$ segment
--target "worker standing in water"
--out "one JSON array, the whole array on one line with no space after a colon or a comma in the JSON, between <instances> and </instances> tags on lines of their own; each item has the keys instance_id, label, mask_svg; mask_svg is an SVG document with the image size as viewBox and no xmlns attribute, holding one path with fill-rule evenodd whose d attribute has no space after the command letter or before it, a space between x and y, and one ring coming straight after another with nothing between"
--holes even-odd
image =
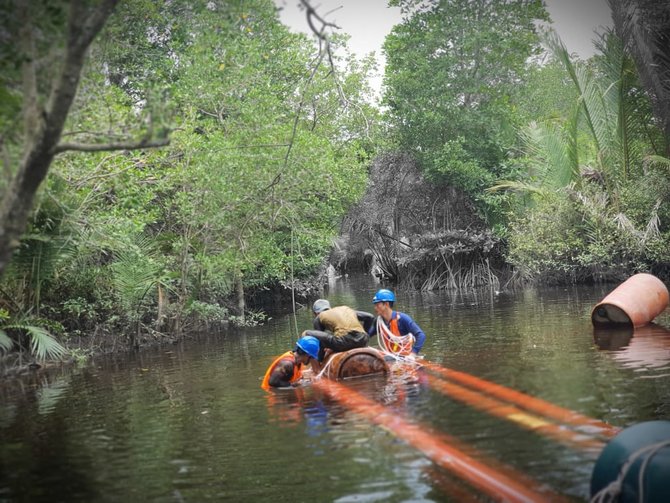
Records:
<instances>
[{"instance_id":1,"label":"worker standing in water","mask_svg":"<svg viewBox=\"0 0 670 503\"><path fill-rule=\"evenodd\" d=\"M320 344L316 338L307 336L299 338L293 351L289 351L281 355L274 360L267 370L262 383L261 387L267 391L271 388L275 388L296 386L302 377L302 367L312 363L316 363L319 356Z\"/></svg>"},{"instance_id":2,"label":"worker standing in water","mask_svg":"<svg viewBox=\"0 0 670 503\"><path fill-rule=\"evenodd\" d=\"M413 343L409 351L410 344L405 345L400 343L390 342L391 351L401 354L403 353L402 349L398 346L402 345L407 347L407 356L412 355L417 355L421 350L425 342L426 337L424 332L419 326L410 316L405 313L392 310L396 299L394 294L391 290L385 289L379 289L372 300L376 314L378 315L385 327L397 340L401 340L410 334L413 338ZM382 347L381 334L378 334L377 324L373 324L368 331L371 336L377 334L380 341Z\"/></svg>"},{"instance_id":3,"label":"worker standing in water","mask_svg":"<svg viewBox=\"0 0 670 503\"><path fill-rule=\"evenodd\" d=\"M315 337L319 341L321 348L318 362L322 362L329 352L340 352L367 346L369 341L368 330L374 323L375 318L372 314L361 311L356 311L347 306L339 306L332 308L328 300L324 299L319 299L314 302L312 310L315 316L313 323L314 330L305 330L302 335Z\"/></svg>"}]
</instances>

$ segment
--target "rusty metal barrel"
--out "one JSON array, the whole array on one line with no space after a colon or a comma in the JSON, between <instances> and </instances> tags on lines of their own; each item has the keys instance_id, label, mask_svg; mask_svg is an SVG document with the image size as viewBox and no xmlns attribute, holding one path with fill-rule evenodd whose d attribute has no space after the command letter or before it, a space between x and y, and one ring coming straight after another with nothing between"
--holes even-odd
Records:
<instances>
[{"instance_id":1,"label":"rusty metal barrel","mask_svg":"<svg viewBox=\"0 0 670 503\"><path fill-rule=\"evenodd\" d=\"M326 377L336 380L378 374L389 374L389 368L382 353L375 349L368 347L358 348L343 352L333 353L326 363L327 367L325 373Z\"/></svg>"},{"instance_id":2,"label":"rusty metal barrel","mask_svg":"<svg viewBox=\"0 0 670 503\"><path fill-rule=\"evenodd\" d=\"M593 309L591 315L593 326L626 325L634 327L640 327L649 323L665 309L669 302L669 295L667 287L661 280L650 274L640 273L630 277L611 292L599 303Z\"/></svg>"}]
</instances>

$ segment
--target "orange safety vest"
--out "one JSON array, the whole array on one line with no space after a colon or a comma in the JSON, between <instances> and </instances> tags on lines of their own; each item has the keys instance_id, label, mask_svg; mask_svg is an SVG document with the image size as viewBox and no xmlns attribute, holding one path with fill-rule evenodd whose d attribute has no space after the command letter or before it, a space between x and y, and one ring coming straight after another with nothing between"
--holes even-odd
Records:
<instances>
[{"instance_id":1,"label":"orange safety vest","mask_svg":"<svg viewBox=\"0 0 670 503\"><path fill-rule=\"evenodd\" d=\"M398 324L398 322L400 318L400 313L396 311L396 316L391 319L389 323L389 328L393 334L394 335L398 337L402 336L399 329Z\"/></svg>"},{"instance_id":2,"label":"orange safety vest","mask_svg":"<svg viewBox=\"0 0 670 503\"><path fill-rule=\"evenodd\" d=\"M399 337L403 337L399 329L398 322L400 318L400 312L396 311L396 315L390 319L388 326L390 330L393 335ZM411 353L411 345L408 351L407 347L403 350L397 343L393 342L391 348L394 353L400 354L405 357Z\"/></svg>"},{"instance_id":3,"label":"orange safety vest","mask_svg":"<svg viewBox=\"0 0 670 503\"><path fill-rule=\"evenodd\" d=\"M296 363L294 355L292 351L289 351L276 358L268 368L262 381L261 388L267 391L270 389L269 381L272 374L276 367L282 360L289 359L293 361L294 365L293 374L288 382L293 383L297 381L302 378L302 372L301 365Z\"/></svg>"}]
</instances>

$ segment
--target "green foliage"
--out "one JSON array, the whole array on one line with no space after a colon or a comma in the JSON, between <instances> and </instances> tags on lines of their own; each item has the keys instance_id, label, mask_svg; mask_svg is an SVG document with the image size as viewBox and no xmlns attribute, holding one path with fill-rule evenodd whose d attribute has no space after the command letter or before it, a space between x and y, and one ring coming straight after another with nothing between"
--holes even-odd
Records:
<instances>
[{"instance_id":1,"label":"green foliage","mask_svg":"<svg viewBox=\"0 0 670 503\"><path fill-rule=\"evenodd\" d=\"M116 295L123 308L123 312L128 313L133 320L141 310L142 303L152 300L150 293L154 291L157 285L162 282L164 274L154 242L145 237L134 240L124 245L122 249L115 251L113 264L111 265L112 281Z\"/></svg>"},{"instance_id":2,"label":"green foliage","mask_svg":"<svg viewBox=\"0 0 670 503\"><path fill-rule=\"evenodd\" d=\"M478 194L493 181L494 177L491 173L480 166L476 159L471 156L464 148L465 138L459 137L455 140L447 141L437 152L434 159L431 163L432 167L431 174L442 183L446 183L470 194Z\"/></svg>"},{"instance_id":3,"label":"green foliage","mask_svg":"<svg viewBox=\"0 0 670 503\"><path fill-rule=\"evenodd\" d=\"M221 323L228 322L230 315L227 309L221 306L199 301L193 301L187 306L185 314L189 317L193 317L204 322Z\"/></svg>"},{"instance_id":4,"label":"green foliage","mask_svg":"<svg viewBox=\"0 0 670 503\"><path fill-rule=\"evenodd\" d=\"M430 3L400 0L391 3L401 7L405 17L386 39L384 49L387 56L385 104L389 107L389 117L400 148L418 155L428 175L444 178L470 191L473 196L490 180L490 173L500 176L506 152L515 142L516 111L509 101L512 91L525 79L527 59L540 51L535 22L549 19L541 1L521 0L501 2L475 2L468 0L446 0Z\"/></svg>"},{"instance_id":5,"label":"green foliage","mask_svg":"<svg viewBox=\"0 0 670 503\"><path fill-rule=\"evenodd\" d=\"M660 210L667 216L668 208L660 203L669 195L670 184L668 180L650 176L629 185L621 195L620 205L614 206L604 188L594 184L586 185L580 192L570 188L548 193L523 215L513 222L509 240L509 258L523 276L529 279L562 283L601 280L623 280L633 272L648 271L656 264L669 261L667 225L661 225ZM617 211L617 207L626 207L626 212Z\"/></svg>"},{"instance_id":6,"label":"green foliage","mask_svg":"<svg viewBox=\"0 0 670 503\"><path fill-rule=\"evenodd\" d=\"M314 68L318 47L304 35L292 33L279 22L274 4L269 0L151 2L146 0L122 1L92 47L64 135L67 141L96 142L102 135L108 139L163 137L171 129L170 146L161 150L59 155L42 190L27 236L10 273L2 281L20 311L35 309L61 320L68 334L84 335L100 328L116 332L166 331L191 329L232 320L241 324L258 322L262 315L238 313L240 286L243 295L270 287L288 286L313 276L322 264L345 212L361 196L366 184L366 164L373 153L378 114L370 102L371 91L366 82L374 60L356 60L346 49L346 37L332 37L336 75L326 63Z\"/></svg>"},{"instance_id":7,"label":"green foliage","mask_svg":"<svg viewBox=\"0 0 670 503\"><path fill-rule=\"evenodd\" d=\"M566 71L563 63L550 53L546 53L540 61L531 61L526 73L525 82L512 90L512 101L519 115L520 124L526 124L534 121L539 122L561 120L568 120L572 114L579 96L569 75Z\"/></svg>"},{"instance_id":8,"label":"green foliage","mask_svg":"<svg viewBox=\"0 0 670 503\"><path fill-rule=\"evenodd\" d=\"M624 51L621 42L609 31L595 43L599 53L588 63L574 61L558 38L550 33L546 39L557 61L561 62L578 96L573 105L574 114L555 117L538 123L533 122L521 131L525 146L525 157L519 160L520 174L516 179L499 182L489 190L511 189L532 195L517 207L509 233L509 259L527 279L561 282L623 279L632 272L650 270L657 264L667 263L670 259L666 230L670 208L667 189L669 179L663 168L663 158L657 155L659 131L653 124L648 100L640 90L634 66Z\"/></svg>"},{"instance_id":9,"label":"green foliage","mask_svg":"<svg viewBox=\"0 0 670 503\"><path fill-rule=\"evenodd\" d=\"M13 319L7 310L0 309L0 349L6 352L12 349L13 346L17 344L21 335L27 334L30 339L30 351L38 360L42 361L46 359L57 359L63 356L67 351L45 328L32 324L30 319Z\"/></svg>"}]
</instances>

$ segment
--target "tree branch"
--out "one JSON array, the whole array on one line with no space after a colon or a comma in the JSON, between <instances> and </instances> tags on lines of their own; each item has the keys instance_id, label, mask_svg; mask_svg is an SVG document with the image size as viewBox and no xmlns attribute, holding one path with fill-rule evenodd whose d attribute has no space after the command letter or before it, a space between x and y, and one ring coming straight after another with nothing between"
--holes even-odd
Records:
<instances>
[{"instance_id":1,"label":"tree branch","mask_svg":"<svg viewBox=\"0 0 670 503\"><path fill-rule=\"evenodd\" d=\"M97 152L104 151L127 150L135 150L161 147L169 145L169 139L163 139L159 140L154 140L135 142L104 143L98 144L74 143L61 143L55 146L52 151L54 155L67 151Z\"/></svg>"},{"instance_id":2,"label":"tree branch","mask_svg":"<svg viewBox=\"0 0 670 503\"><path fill-rule=\"evenodd\" d=\"M310 4L307 0L301 0L301 3L307 11L307 20L310 27L315 34L321 39L325 39L324 31L326 27L337 29L341 29L340 27L333 23L325 21L316 11ZM322 25L320 32L314 27L312 17L316 18ZM337 8L330 11L325 15L327 15L337 10Z\"/></svg>"},{"instance_id":3,"label":"tree branch","mask_svg":"<svg viewBox=\"0 0 670 503\"><path fill-rule=\"evenodd\" d=\"M105 0L89 14L85 11L80 1L74 0L70 5L70 11L68 23L67 45L62 69L59 76L53 80L46 110L47 114L46 133L57 140L62 132L62 128L74 98L78 85L86 51L93 39L100 31L113 10L118 0ZM88 14L82 23L81 17Z\"/></svg>"}]
</instances>

